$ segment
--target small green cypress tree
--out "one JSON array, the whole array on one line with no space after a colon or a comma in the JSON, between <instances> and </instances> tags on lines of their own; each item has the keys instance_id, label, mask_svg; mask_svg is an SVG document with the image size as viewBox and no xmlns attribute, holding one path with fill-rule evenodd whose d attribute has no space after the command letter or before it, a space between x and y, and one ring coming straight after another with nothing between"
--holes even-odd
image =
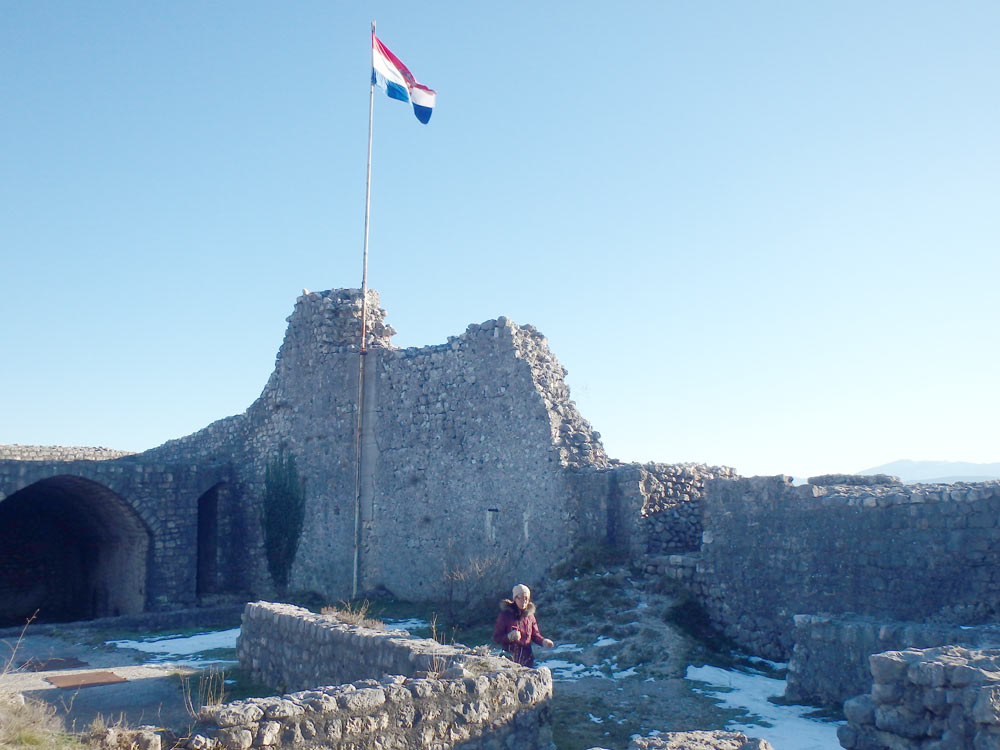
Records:
<instances>
[{"instance_id":1,"label":"small green cypress tree","mask_svg":"<svg viewBox=\"0 0 1000 750\"><path fill-rule=\"evenodd\" d=\"M261 518L268 568L278 592L283 595L287 589L292 564L294 560L303 526L305 510L305 492L304 483L299 476L294 455L287 454L281 449L276 457L267 464L265 471L265 491Z\"/></svg>"}]
</instances>

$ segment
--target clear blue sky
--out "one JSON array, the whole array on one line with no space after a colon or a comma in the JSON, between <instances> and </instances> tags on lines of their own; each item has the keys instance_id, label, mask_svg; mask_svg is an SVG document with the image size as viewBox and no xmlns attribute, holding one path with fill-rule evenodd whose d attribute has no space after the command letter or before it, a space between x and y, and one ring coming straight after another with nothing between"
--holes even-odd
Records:
<instances>
[{"instance_id":1,"label":"clear blue sky","mask_svg":"<svg viewBox=\"0 0 1000 750\"><path fill-rule=\"evenodd\" d=\"M859 470L896 459L1000 461L1000 95L1000 3L990 1L584 2L70 2L3 2L0 30L0 443L87 445L144 450L246 409L263 389L300 289L360 287L368 116L369 24L375 18L380 37L439 98L429 126L419 124L408 107L377 92L369 284L380 292L399 347L433 345L500 314L540 329L565 367L575 401L618 459L729 464L745 474L809 474Z\"/></svg>"}]
</instances>

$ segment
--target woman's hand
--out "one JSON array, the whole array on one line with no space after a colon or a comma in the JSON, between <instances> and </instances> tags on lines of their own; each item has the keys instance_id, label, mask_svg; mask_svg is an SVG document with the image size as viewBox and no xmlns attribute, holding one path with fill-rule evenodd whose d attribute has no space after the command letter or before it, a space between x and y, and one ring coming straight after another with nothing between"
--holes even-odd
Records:
<instances>
[{"instance_id":1,"label":"woman's hand","mask_svg":"<svg viewBox=\"0 0 1000 750\"><path fill-rule=\"evenodd\" d=\"M546 648L552 648L554 647L554 643L551 639L543 638L542 643L541 645Z\"/></svg>"},{"instance_id":2,"label":"woman's hand","mask_svg":"<svg viewBox=\"0 0 1000 750\"><path fill-rule=\"evenodd\" d=\"M508 635L508 640L512 642L518 642L521 637L520 632L514 628Z\"/></svg>"}]
</instances>

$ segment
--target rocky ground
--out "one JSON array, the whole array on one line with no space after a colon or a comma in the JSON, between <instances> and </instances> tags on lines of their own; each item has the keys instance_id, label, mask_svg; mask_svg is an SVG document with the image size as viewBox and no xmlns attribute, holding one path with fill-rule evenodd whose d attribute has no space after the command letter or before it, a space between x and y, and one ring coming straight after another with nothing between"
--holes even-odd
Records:
<instances>
[{"instance_id":1,"label":"rocky ground","mask_svg":"<svg viewBox=\"0 0 1000 750\"><path fill-rule=\"evenodd\" d=\"M715 637L691 604L620 567L607 570L579 572L539 587L535 595L541 631L558 644L551 650L537 649L538 664L551 667L556 682L553 701L555 737L560 750L579 750L597 745L625 749L630 736L669 731L720 729L741 712L720 708L713 700L694 690L694 684L683 677L689 664L733 664L725 643Z\"/></svg>"},{"instance_id":2,"label":"rocky ground","mask_svg":"<svg viewBox=\"0 0 1000 750\"><path fill-rule=\"evenodd\" d=\"M732 720L755 723L743 710L722 707L717 700L705 694L704 685L684 678L689 665L712 665L730 668L741 661L730 654L727 643L709 628L698 608L661 585L626 568L602 568L572 571L535 588L540 629L557 644L553 649L536 648L537 665L551 668L555 682L553 702L554 734L559 750L584 750L595 747L625 750L631 737L674 731L723 729ZM197 692L198 679L193 667L182 662L161 663L134 649L110 646L106 641L129 636L75 626L49 635L27 635L18 646L17 664L30 658L75 657L95 668L110 668L128 677L129 682L69 691L55 689L45 681L46 674L23 669L0 676L0 688L14 689L47 700L59 709L67 727L83 728L97 715L127 723L182 727L190 721L181 676L189 675L187 692ZM410 618L413 623L435 622L431 608L409 605L375 603L374 616ZM485 614L479 627L454 633L439 625L437 637L454 638L471 645L490 642L493 615ZM235 690L249 696L254 686L236 685ZM407 625L415 635L426 636L419 626ZM233 653L208 654L232 659Z\"/></svg>"}]
</instances>

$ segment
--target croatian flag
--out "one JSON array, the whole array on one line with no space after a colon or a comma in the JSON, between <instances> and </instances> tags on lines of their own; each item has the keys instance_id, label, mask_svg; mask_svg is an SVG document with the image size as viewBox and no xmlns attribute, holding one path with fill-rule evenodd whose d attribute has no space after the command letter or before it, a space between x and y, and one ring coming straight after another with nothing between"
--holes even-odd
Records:
<instances>
[{"instance_id":1,"label":"croatian flag","mask_svg":"<svg viewBox=\"0 0 1000 750\"><path fill-rule=\"evenodd\" d=\"M415 115L421 123L428 124L435 102L436 92L417 81L405 65L377 38L373 31L372 36L372 84L384 89L390 98L412 103Z\"/></svg>"}]
</instances>

